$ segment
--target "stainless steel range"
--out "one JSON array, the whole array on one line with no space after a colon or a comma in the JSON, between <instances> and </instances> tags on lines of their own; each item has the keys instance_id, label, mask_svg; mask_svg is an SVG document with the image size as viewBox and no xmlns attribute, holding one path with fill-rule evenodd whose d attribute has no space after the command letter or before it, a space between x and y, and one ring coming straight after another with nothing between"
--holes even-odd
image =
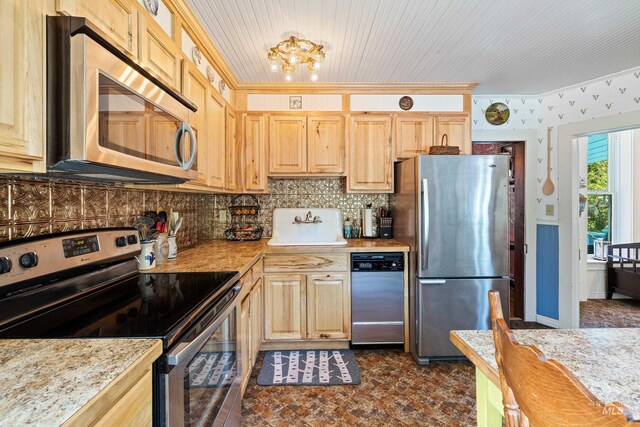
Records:
<instances>
[{"instance_id":1,"label":"stainless steel range","mask_svg":"<svg viewBox=\"0 0 640 427\"><path fill-rule=\"evenodd\" d=\"M141 252L135 229L119 228L65 233L0 243L0 338L86 338L90 337L157 338L163 341L163 354L154 365L154 426L238 425L240 421L241 358L237 344L238 322L238 272L198 273L138 273L136 256Z\"/></svg>"}]
</instances>

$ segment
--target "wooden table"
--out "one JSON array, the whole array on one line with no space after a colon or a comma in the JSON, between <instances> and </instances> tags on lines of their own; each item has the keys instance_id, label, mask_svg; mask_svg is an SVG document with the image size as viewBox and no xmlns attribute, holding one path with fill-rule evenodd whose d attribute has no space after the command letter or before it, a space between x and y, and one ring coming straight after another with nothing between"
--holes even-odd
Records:
<instances>
[{"instance_id":1,"label":"wooden table","mask_svg":"<svg viewBox=\"0 0 640 427\"><path fill-rule=\"evenodd\" d=\"M526 330L515 330L514 334L521 344L531 344L536 346L548 357L557 360L563 364L597 397L605 403L616 401L623 403L632 413L635 420L640 420L640 333L640 329L630 328L606 328L608 329ZM502 398L499 386L499 380L495 358L492 331L451 331L451 341L476 365L477 426L502 426Z\"/></svg>"}]
</instances>

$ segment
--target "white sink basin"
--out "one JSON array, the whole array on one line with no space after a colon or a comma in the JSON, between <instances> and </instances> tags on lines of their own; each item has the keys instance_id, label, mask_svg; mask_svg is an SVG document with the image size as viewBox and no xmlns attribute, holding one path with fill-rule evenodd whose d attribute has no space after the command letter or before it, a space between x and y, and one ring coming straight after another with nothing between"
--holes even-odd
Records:
<instances>
[{"instance_id":1,"label":"white sink basin","mask_svg":"<svg viewBox=\"0 0 640 427\"><path fill-rule=\"evenodd\" d=\"M339 246L346 245L347 241L343 238L342 231L342 213L340 209L318 208L276 208L273 212L272 238L266 244L270 246L309 246L313 245L324 246ZM299 223L295 223L295 218L299 217L305 222L308 212L311 212L311 218L319 217L322 222Z\"/></svg>"}]
</instances>

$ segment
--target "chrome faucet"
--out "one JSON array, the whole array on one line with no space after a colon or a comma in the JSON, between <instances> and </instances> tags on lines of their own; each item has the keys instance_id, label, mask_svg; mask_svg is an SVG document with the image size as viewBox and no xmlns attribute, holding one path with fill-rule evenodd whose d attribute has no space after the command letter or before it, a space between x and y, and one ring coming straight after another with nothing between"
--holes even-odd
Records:
<instances>
[{"instance_id":1,"label":"chrome faucet","mask_svg":"<svg viewBox=\"0 0 640 427\"><path fill-rule=\"evenodd\" d=\"M320 216L313 216L311 211L308 211L306 215L304 220L299 216L295 216L293 223L296 224L313 224L322 223Z\"/></svg>"}]
</instances>

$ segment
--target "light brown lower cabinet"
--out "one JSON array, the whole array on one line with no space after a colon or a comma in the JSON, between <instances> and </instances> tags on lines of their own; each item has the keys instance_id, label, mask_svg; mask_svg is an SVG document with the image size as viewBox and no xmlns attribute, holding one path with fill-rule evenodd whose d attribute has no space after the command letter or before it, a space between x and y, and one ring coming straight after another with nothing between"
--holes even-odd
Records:
<instances>
[{"instance_id":1,"label":"light brown lower cabinet","mask_svg":"<svg viewBox=\"0 0 640 427\"><path fill-rule=\"evenodd\" d=\"M63 424L65 427L74 426L151 426L153 410L152 384L153 380L152 365L162 353L162 343L158 341L154 345L122 374L109 384L97 395L75 413Z\"/></svg>"},{"instance_id":2,"label":"light brown lower cabinet","mask_svg":"<svg viewBox=\"0 0 640 427\"><path fill-rule=\"evenodd\" d=\"M253 275L253 284L249 283L251 290L241 303L240 312L240 326L239 343L241 351L242 387L242 392L244 392L251 374L252 369L257 359L262 339L262 335L264 320L263 316L262 277L259 275Z\"/></svg>"},{"instance_id":3,"label":"light brown lower cabinet","mask_svg":"<svg viewBox=\"0 0 640 427\"><path fill-rule=\"evenodd\" d=\"M348 340L350 336L350 315L349 276L345 273L320 273L316 274L288 274L264 275L264 294L265 340L285 341L298 340Z\"/></svg>"}]
</instances>

